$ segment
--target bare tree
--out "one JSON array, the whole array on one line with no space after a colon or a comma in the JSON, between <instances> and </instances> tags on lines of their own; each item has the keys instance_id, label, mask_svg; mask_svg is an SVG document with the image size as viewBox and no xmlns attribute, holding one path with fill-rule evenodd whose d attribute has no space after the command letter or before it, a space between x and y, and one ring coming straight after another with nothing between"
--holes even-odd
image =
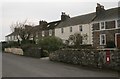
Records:
<instances>
[{"instance_id":1,"label":"bare tree","mask_svg":"<svg viewBox=\"0 0 120 79\"><path fill-rule=\"evenodd\" d=\"M14 33L15 31L15 35L18 41L20 41L24 42L30 40L31 36L33 33L33 27L31 27L35 25L33 24L27 23L27 20L23 21L25 22L18 22L18 21L14 24L11 25L11 29Z\"/></svg>"}]
</instances>

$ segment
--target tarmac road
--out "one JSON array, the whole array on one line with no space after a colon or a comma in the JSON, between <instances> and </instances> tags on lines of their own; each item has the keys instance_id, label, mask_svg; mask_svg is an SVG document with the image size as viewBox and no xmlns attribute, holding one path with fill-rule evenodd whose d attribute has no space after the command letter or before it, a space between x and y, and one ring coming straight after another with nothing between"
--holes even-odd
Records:
<instances>
[{"instance_id":1,"label":"tarmac road","mask_svg":"<svg viewBox=\"0 0 120 79\"><path fill-rule=\"evenodd\" d=\"M3 53L2 56L2 76L5 77L118 77L118 73L114 71L103 70L95 69L91 69L78 66L70 65L71 64L66 64L58 62L53 62L48 59L39 59L28 57L15 55L7 53Z\"/></svg>"}]
</instances>

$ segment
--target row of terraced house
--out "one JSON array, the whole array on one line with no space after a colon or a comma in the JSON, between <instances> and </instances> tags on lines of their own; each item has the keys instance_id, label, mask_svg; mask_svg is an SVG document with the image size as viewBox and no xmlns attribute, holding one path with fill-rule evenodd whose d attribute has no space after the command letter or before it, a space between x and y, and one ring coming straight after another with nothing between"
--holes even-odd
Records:
<instances>
[{"instance_id":1,"label":"row of terraced house","mask_svg":"<svg viewBox=\"0 0 120 79\"><path fill-rule=\"evenodd\" d=\"M68 41L69 36L74 34L75 33L81 33L82 36L87 36L87 37L83 39L82 44L89 45L91 45L97 48L104 48L107 44L108 42L112 42L112 44L114 44L116 48L120 48L120 7L117 7L105 10L103 5L97 3L96 11L92 13L82 15L73 17L71 17L65 13L63 11L61 15L61 20L51 22L47 23L46 21L39 21L39 25L34 26L33 28L36 36L35 35L35 39L37 42L38 38L42 37L51 36L55 36L61 38L63 41L64 43L67 39ZM17 41L16 35L17 36L18 36L16 32L18 31L16 29L14 32L6 36L6 41ZM31 38L32 40L32 35Z\"/></svg>"}]
</instances>

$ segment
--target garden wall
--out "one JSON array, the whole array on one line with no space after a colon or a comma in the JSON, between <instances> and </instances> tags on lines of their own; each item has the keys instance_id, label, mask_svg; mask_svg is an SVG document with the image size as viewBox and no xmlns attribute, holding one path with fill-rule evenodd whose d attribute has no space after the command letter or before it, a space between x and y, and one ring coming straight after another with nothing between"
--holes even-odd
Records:
<instances>
[{"instance_id":1,"label":"garden wall","mask_svg":"<svg viewBox=\"0 0 120 79\"><path fill-rule=\"evenodd\" d=\"M21 55L23 55L23 50L20 48L5 48L5 52L16 54Z\"/></svg>"},{"instance_id":2,"label":"garden wall","mask_svg":"<svg viewBox=\"0 0 120 79\"><path fill-rule=\"evenodd\" d=\"M13 53L14 54L27 56L31 57L40 58L44 56L45 53L46 54L47 53L43 52L44 51L40 48L31 48L24 50L20 48L5 48L5 52L9 53ZM44 54L43 54L43 53L44 53Z\"/></svg>"},{"instance_id":3,"label":"garden wall","mask_svg":"<svg viewBox=\"0 0 120 79\"><path fill-rule=\"evenodd\" d=\"M49 58L50 56L50 60L54 61L58 61L68 63L81 65L86 66L92 67L103 68L108 68L118 70L120 71L120 50L114 49L104 49L100 50L102 49L97 50L93 49L80 49L82 50L78 49L80 50L76 49L61 49L63 50L59 50L52 53L50 53ZM106 59L107 53L110 53L110 57L109 55L110 61L108 62L106 62Z\"/></svg>"}]
</instances>

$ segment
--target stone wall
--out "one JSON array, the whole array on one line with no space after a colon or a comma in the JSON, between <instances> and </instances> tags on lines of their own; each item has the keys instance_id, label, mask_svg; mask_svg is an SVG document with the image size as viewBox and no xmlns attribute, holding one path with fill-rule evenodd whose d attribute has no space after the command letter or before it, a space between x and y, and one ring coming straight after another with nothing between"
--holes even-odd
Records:
<instances>
[{"instance_id":1,"label":"stone wall","mask_svg":"<svg viewBox=\"0 0 120 79\"><path fill-rule=\"evenodd\" d=\"M109 49L101 50L85 49L78 50L76 49L77 50L73 49L62 49L64 50L59 50L52 53L50 53L49 58L50 56L50 60L54 61L58 61L68 63L81 65L86 66L92 67L103 68L108 68L118 70L120 71L120 50L112 49L111 50ZM106 52L109 50L110 50L110 63L107 63L106 60Z\"/></svg>"},{"instance_id":2,"label":"stone wall","mask_svg":"<svg viewBox=\"0 0 120 79\"><path fill-rule=\"evenodd\" d=\"M30 57L41 58L43 53L44 53L41 48L30 48L26 50L22 51L24 50L20 48L5 48L5 52L7 53L11 53L19 55L27 56Z\"/></svg>"},{"instance_id":3,"label":"stone wall","mask_svg":"<svg viewBox=\"0 0 120 79\"><path fill-rule=\"evenodd\" d=\"M23 50L20 48L5 48L5 52L16 54L21 55L23 55Z\"/></svg>"}]
</instances>

